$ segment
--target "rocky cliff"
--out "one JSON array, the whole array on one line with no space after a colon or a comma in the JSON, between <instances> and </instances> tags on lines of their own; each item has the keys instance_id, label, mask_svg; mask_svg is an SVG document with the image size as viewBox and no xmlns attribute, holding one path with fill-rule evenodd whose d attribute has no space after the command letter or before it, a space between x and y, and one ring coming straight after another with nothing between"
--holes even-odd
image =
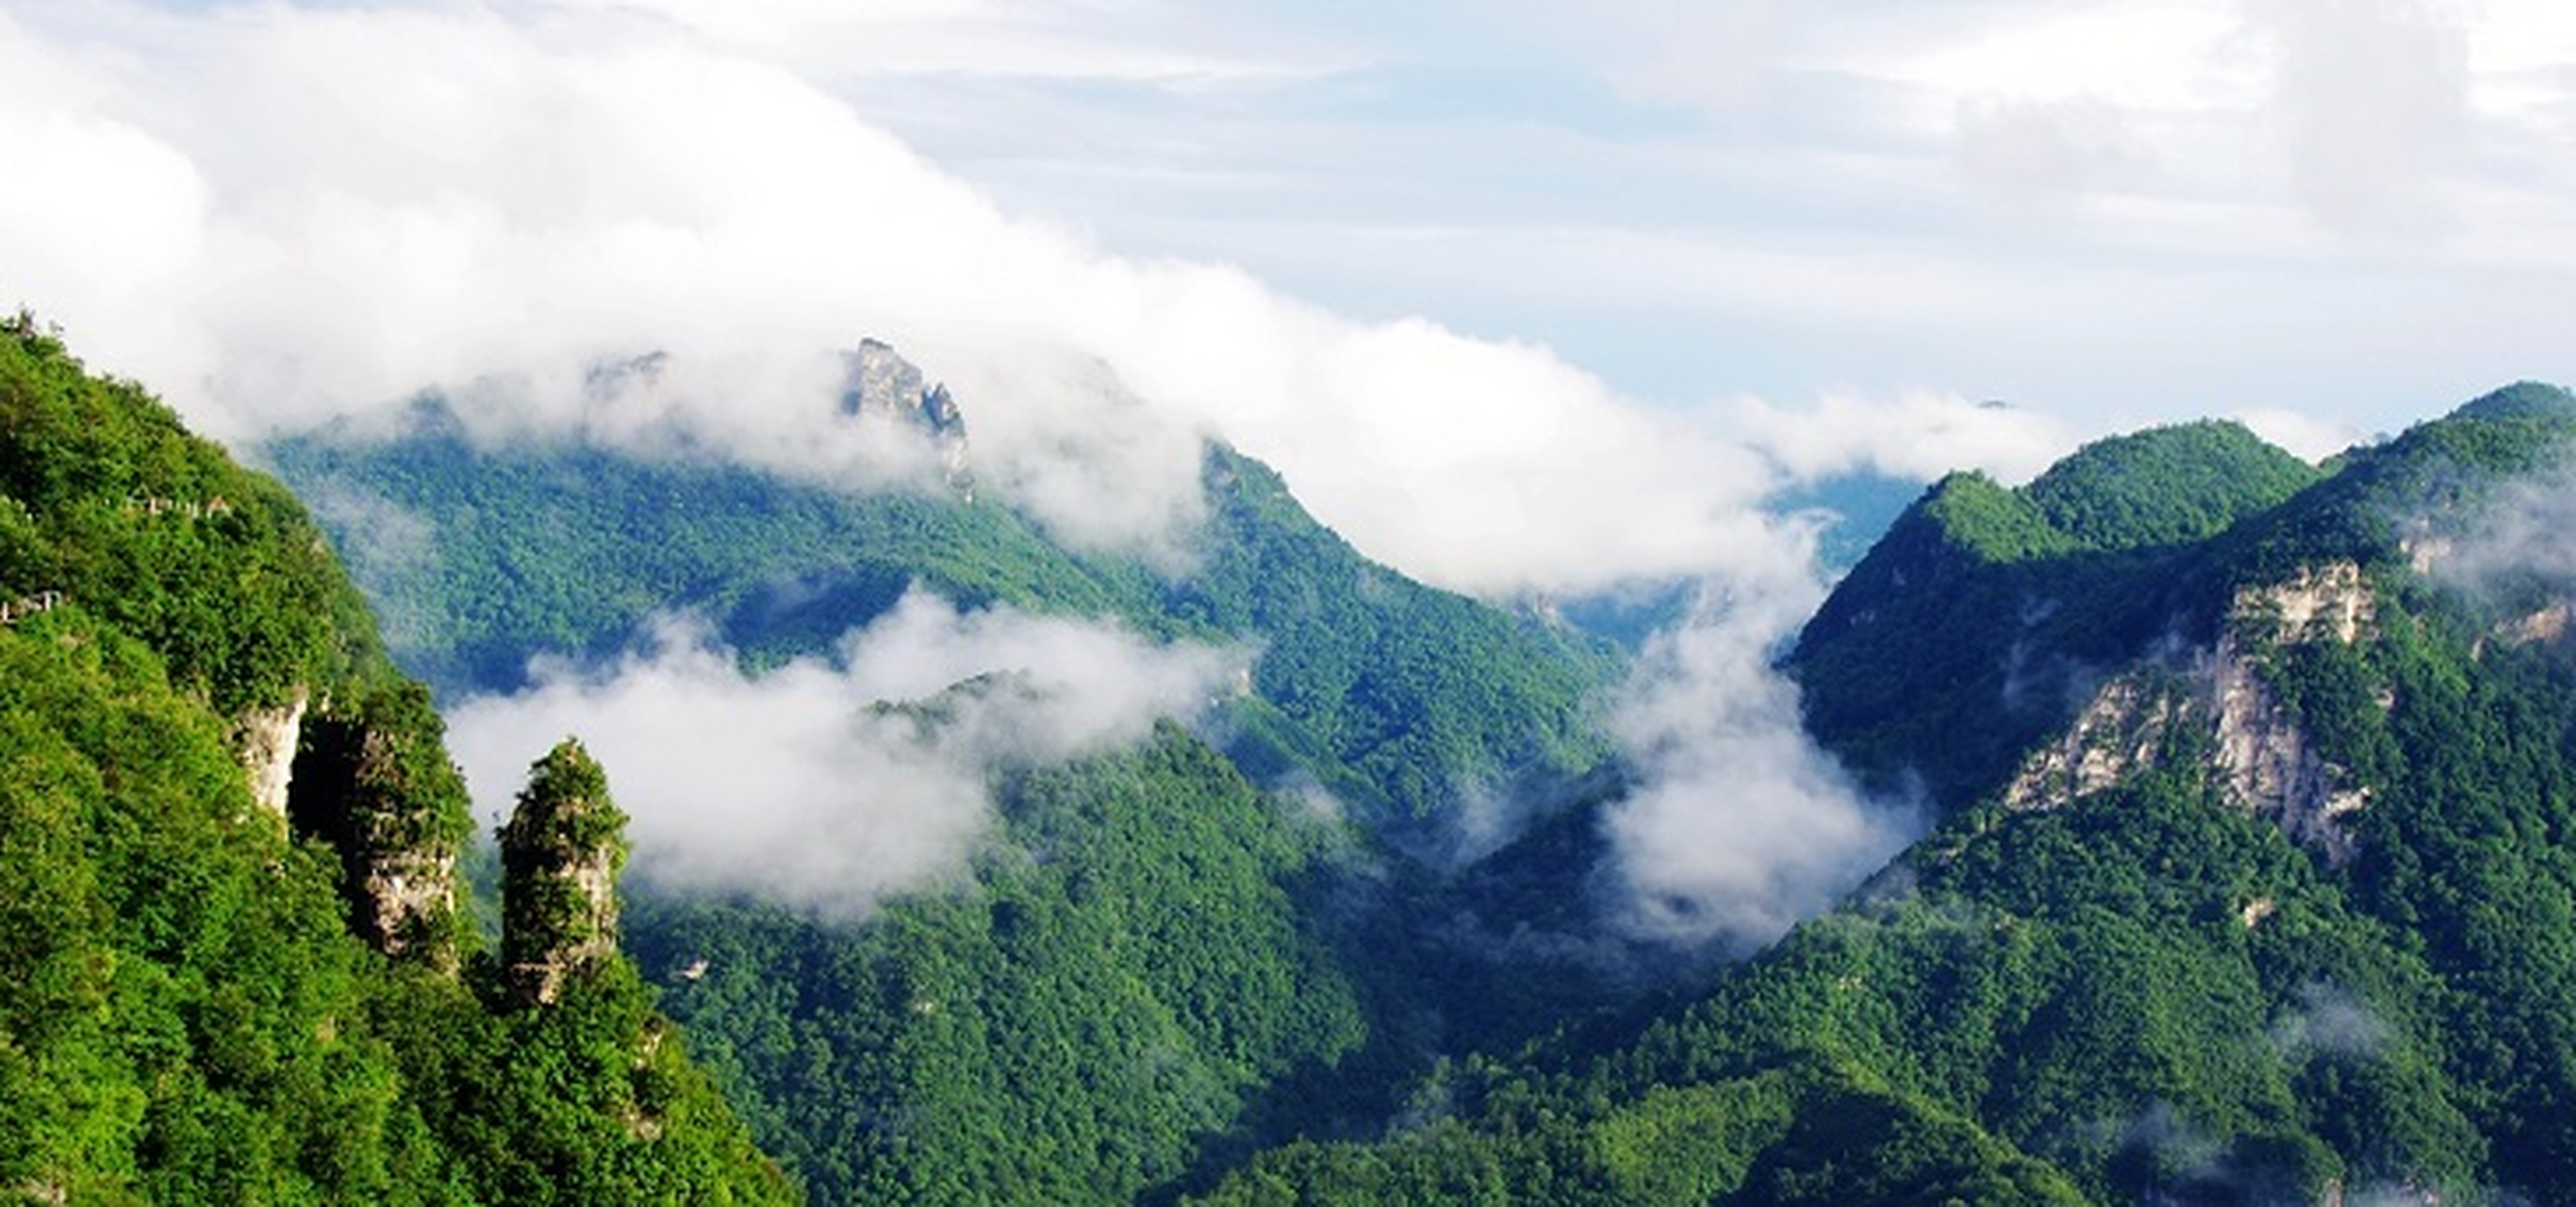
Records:
<instances>
[{"instance_id":1,"label":"rocky cliff","mask_svg":"<svg viewBox=\"0 0 2576 1207\"><path fill-rule=\"evenodd\" d=\"M605 774L577 740L567 739L532 766L529 785L520 795L513 816L500 833L503 887L502 959L510 985L522 1005L555 1003L569 978L608 963L618 951L618 906L614 884L627 856L622 834L625 816L609 798Z\"/></svg>"},{"instance_id":2,"label":"rocky cliff","mask_svg":"<svg viewBox=\"0 0 2576 1207\"><path fill-rule=\"evenodd\" d=\"M2171 645L2147 662L2102 684L2062 735L2029 754L2001 796L2008 809L2050 809L2113 787L2176 757L2199 759L2237 807L2274 820L2290 836L2341 866L2356 849L2345 820L2368 803L2369 791L2322 754L2318 744L2270 682L2265 667L2287 647L2316 641L2350 645L2365 638L2376 603L2357 563L2341 561L2303 568L2278 584L2240 587L2216 644L2192 650Z\"/></svg>"}]
</instances>

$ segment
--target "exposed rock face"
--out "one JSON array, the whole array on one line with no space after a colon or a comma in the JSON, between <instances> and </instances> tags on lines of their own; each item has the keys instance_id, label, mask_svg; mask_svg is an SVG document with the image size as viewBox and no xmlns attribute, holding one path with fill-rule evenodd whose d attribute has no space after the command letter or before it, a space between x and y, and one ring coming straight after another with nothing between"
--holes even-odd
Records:
<instances>
[{"instance_id":1,"label":"exposed rock face","mask_svg":"<svg viewBox=\"0 0 2576 1207\"><path fill-rule=\"evenodd\" d=\"M451 852L396 850L368 860L355 886L362 905L354 924L359 934L390 956L417 956L432 966L453 972L459 960L454 944L443 937L443 924L456 913L457 857Z\"/></svg>"},{"instance_id":2,"label":"exposed rock face","mask_svg":"<svg viewBox=\"0 0 2576 1207\"><path fill-rule=\"evenodd\" d=\"M2536 644L2561 645L2568 641L2572 624L2576 624L2576 604L2562 598L2527 614L2507 620L2497 627L2495 634L2506 646L2520 646Z\"/></svg>"},{"instance_id":3,"label":"exposed rock face","mask_svg":"<svg viewBox=\"0 0 2576 1207\"><path fill-rule=\"evenodd\" d=\"M2028 757L2003 796L2008 809L2047 809L2117 785L2160 763L2176 734L2187 730L2206 735L2207 764L2236 806L2273 820L2295 840L2318 850L2335 866L2350 859L2356 848L2343 819L2368 805L2369 789L2350 784L2346 770L2326 760L2264 677L2245 647L2248 640L2282 644L2360 641L2375 614L2375 602L2357 564L2337 563L2308 569L2283 583L2238 591L2224 636L2213 649L2125 674L2103 685L2060 739Z\"/></svg>"},{"instance_id":4,"label":"exposed rock face","mask_svg":"<svg viewBox=\"0 0 2576 1207\"><path fill-rule=\"evenodd\" d=\"M502 957L513 990L523 1005L544 1005L556 1002L571 976L611 959L618 950L618 909L614 884L627 856L621 832L626 819L609 798L604 773L576 740L567 739L532 767L529 785L500 834L504 917Z\"/></svg>"},{"instance_id":5,"label":"exposed rock face","mask_svg":"<svg viewBox=\"0 0 2576 1207\"><path fill-rule=\"evenodd\" d=\"M2104 685L2062 738L2030 756L2004 795L2006 807L2017 810L2051 808L2120 784L2136 771L2153 765L2169 730L2185 703L2167 692L2150 690L2139 678L2125 676Z\"/></svg>"},{"instance_id":6,"label":"exposed rock face","mask_svg":"<svg viewBox=\"0 0 2576 1207\"><path fill-rule=\"evenodd\" d=\"M2359 639L2375 617L2376 602L2356 562L2340 561L2302 569L2295 577L2267 587L2243 587L2237 592L2230 617L2233 628L2251 623L2272 640L2285 643L2331 640L2348 646Z\"/></svg>"},{"instance_id":7,"label":"exposed rock face","mask_svg":"<svg viewBox=\"0 0 2576 1207\"><path fill-rule=\"evenodd\" d=\"M295 831L321 839L341 854L343 898L348 902L352 932L388 956L419 961L453 973L460 963L454 935L457 907L457 843L444 810L461 807L463 786L436 747L434 734L398 733L364 719L327 715L312 723L298 763L291 813ZM405 749L425 741L428 749Z\"/></svg>"},{"instance_id":8,"label":"exposed rock face","mask_svg":"<svg viewBox=\"0 0 2576 1207\"><path fill-rule=\"evenodd\" d=\"M2231 639L2222 642L2207 671L2215 698L2214 762L2233 803L2260 816L2271 816L2294 840L2322 851L2338 867L2355 853L2354 842L2341 819L2368 805L2368 789L2349 785L2346 770L2325 760L2309 736Z\"/></svg>"},{"instance_id":9,"label":"exposed rock face","mask_svg":"<svg viewBox=\"0 0 2576 1207\"><path fill-rule=\"evenodd\" d=\"M857 416L877 416L917 427L927 434L937 448L948 483L962 490L971 489L968 465L968 438L962 412L945 385L926 385L923 373L884 342L864 338L855 351L845 354L845 375L841 404L844 412Z\"/></svg>"},{"instance_id":10,"label":"exposed rock face","mask_svg":"<svg viewBox=\"0 0 2576 1207\"><path fill-rule=\"evenodd\" d=\"M282 824L288 815L289 794L310 693L299 685L284 705L248 709L235 725L234 748L245 769L254 799Z\"/></svg>"}]
</instances>

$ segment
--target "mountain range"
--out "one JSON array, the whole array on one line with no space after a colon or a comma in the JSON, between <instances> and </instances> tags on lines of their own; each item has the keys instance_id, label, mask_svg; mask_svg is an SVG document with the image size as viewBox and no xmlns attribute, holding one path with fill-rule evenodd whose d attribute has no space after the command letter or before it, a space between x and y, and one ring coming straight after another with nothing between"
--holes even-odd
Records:
<instances>
[{"instance_id":1,"label":"mountain range","mask_svg":"<svg viewBox=\"0 0 2576 1207\"><path fill-rule=\"evenodd\" d=\"M192 438L137 385L97 379L23 315L9 330L0 580L10 599L0 1018L0 1183L50 1201L1597 1203L2551 1202L2576 1194L2576 871L2566 834L2576 802L2576 566L2563 544L2576 397L2522 384L2316 466L2217 421L2097 441L2022 487L1957 473L1916 494L1779 655L1807 731L1873 800L1907 803L1923 835L1831 909L1742 960L1622 927L1608 818L1636 786L1609 703L1637 658L1634 608L1502 607L1413 583L1318 525L1268 466L1217 443L1202 460L1203 522L1177 562L1058 534L976 475L972 409L878 343L852 353L845 419L917 436L924 472L879 490L588 436L487 440L434 395L391 429L322 428L252 450L285 488ZM863 682L872 642L924 618L1090 634L1120 650L1208 653L1125 737L1050 744L1035 737L1083 695L1032 662L869 697L832 733L971 764L969 835L923 876L855 896L793 891L782 873L693 878L611 758L558 744L532 767L497 857L479 841L434 698L461 733L482 707L633 678L679 625L744 683ZM748 824L761 768L742 765L695 807L700 832ZM612 792L636 811L633 873L622 867Z\"/></svg>"}]
</instances>

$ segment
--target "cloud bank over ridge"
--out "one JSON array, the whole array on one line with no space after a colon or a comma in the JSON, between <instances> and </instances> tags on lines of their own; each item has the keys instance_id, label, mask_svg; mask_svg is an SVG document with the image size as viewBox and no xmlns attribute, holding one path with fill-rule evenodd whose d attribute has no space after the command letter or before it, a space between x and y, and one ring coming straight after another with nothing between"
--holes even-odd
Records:
<instances>
[{"instance_id":1,"label":"cloud bank over ridge","mask_svg":"<svg viewBox=\"0 0 2576 1207\"><path fill-rule=\"evenodd\" d=\"M638 876L680 891L751 894L837 917L862 917L889 895L940 887L962 873L993 819L988 777L996 767L1050 763L1136 743L1160 717L1189 718L1230 690L1247 661L1241 653L1194 645L1156 646L1113 626L999 609L962 614L936 598L915 591L873 624L849 634L831 659L808 658L752 676L701 627L667 617L651 647L591 673L559 662L540 662L531 688L514 696L478 698L450 711L450 745L477 791L477 810L487 821L505 814L528 765L565 733L578 732L610 772L612 793L629 816Z\"/></svg>"},{"instance_id":2,"label":"cloud bank over ridge","mask_svg":"<svg viewBox=\"0 0 2576 1207\"><path fill-rule=\"evenodd\" d=\"M1150 540L1195 498L1197 438L1218 435L1281 467L1308 505L1370 553L1428 581L1469 591L1564 590L1769 561L1789 548L1757 510L1781 466L1717 426L1635 404L1540 345L1470 338L1426 319L1359 322L1300 301L1224 264L1126 258L1046 219L1010 213L794 73L621 10L457 6L342 9L232 6L193 16L114 4L0 17L0 149L34 187L0 198L1 287L65 326L103 367L150 381L198 425L232 439L395 406L421 387L502 393L520 425L685 430L745 455L794 464L829 422L835 351L870 333L893 340L967 401L979 452L1067 532L1097 541ZM592 363L659 349L682 379L645 416L598 414L578 385ZM1105 448L1121 451L1119 510L1103 511L1098 491L1055 489L1067 464ZM1798 439L1871 438L1871 414L1819 414ZM1937 458L1937 428L1912 458Z\"/></svg>"},{"instance_id":3,"label":"cloud bank over ridge","mask_svg":"<svg viewBox=\"0 0 2576 1207\"><path fill-rule=\"evenodd\" d=\"M1762 506L1787 481L1858 470L1922 476L1962 463L2026 474L2075 435L2045 416L1926 391L1882 399L1841 393L1808 410L1749 400L1685 412L1644 407L1542 345L1472 337L1428 319L1360 320L1299 299L1227 264L1119 255L1081 231L1004 208L802 76L625 9L490 5L302 9L264 4L182 14L114 3L0 15L0 157L40 186L0 194L0 286L64 325L101 367L147 380L198 425L226 438L392 416L420 388L441 388L486 439L574 432L649 446L672 439L804 473L873 473L835 428L836 349L880 335L953 387L968 411L979 474L1075 541L1164 549L1198 503L1198 441L1219 436L1280 467L1303 502L1367 553L1434 584L1485 594L1582 592L1645 579L1696 577L1747 604L1659 643L1624 715L1622 737L1646 781L1612 824L1650 930L1687 940L1763 938L1825 903L1902 838L1796 731L1794 697L1763 660L1814 593L1808 532ZM1146 718L1194 709L1225 660L1013 616L914 602L840 652L751 677L687 628L602 675L549 666L529 693L456 709L455 746L491 807L545 742L577 728L617 776L648 874L685 887L762 890L842 913L955 873L987 822L981 777L998 759L1060 757L1141 736ZM950 698L959 717L932 734L869 703L921 699L993 669L1036 677ZM585 381L593 366L648 351L671 354L655 387L603 396Z\"/></svg>"}]
</instances>

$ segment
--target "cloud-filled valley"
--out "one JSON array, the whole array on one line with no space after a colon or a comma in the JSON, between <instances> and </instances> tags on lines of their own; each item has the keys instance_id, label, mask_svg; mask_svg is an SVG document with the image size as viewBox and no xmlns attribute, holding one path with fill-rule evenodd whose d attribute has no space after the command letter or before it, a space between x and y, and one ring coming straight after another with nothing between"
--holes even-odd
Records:
<instances>
[{"instance_id":1,"label":"cloud-filled valley","mask_svg":"<svg viewBox=\"0 0 2576 1207\"><path fill-rule=\"evenodd\" d=\"M567 733L577 733L611 771L613 794L628 814L639 874L670 889L756 896L839 917L862 916L889 894L937 887L960 877L992 821L988 776L998 767L1061 761L1137 742L1159 717L1191 718L1234 689L1245 662L1241 653L1197 645L1153 645L1110 625L1001 610L962 613L918 591L866 628L848 633L831 658L802 658L753 676L700 625L667 616L648 647L591 670L556 660L536 667L532 687L516 695L479 697L450 712L451 744L487 818L504 815L529 763Z\"/></svg>"}]
</instances>

